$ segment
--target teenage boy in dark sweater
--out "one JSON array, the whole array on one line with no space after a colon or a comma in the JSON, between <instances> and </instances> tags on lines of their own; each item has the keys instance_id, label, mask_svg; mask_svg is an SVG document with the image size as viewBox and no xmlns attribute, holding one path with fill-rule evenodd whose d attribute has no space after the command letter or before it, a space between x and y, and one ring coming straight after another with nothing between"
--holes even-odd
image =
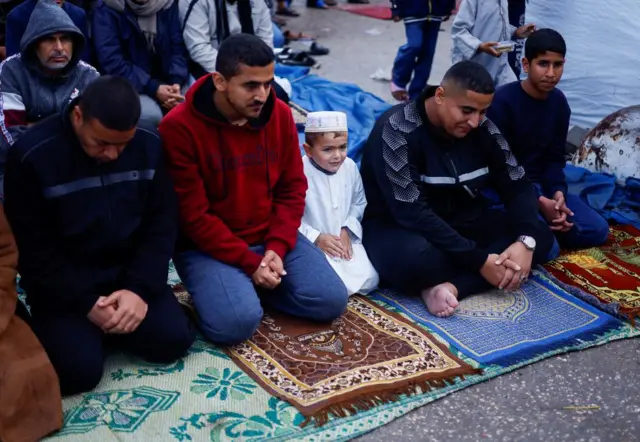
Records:
<instances>
[{"instance_id":1,"label":"teenage boy in dark sweater","mask_svg":"<svg viewBox=\"0 0 640 442\"><path fill-rule=\"evenodd\" d=\"M558 32L551 29L541 29L534 32L526 41L523 68L528 75L527 79L506 85L498 89L487 115L496 124L507 140L518 160L524 167L529 178L537 185L539 210L555 233L561 246L567 248L585 248L600 245L606 241L608 233L608 223L577 196L568 194L564 173L565 161L565 147L571 111L565 95L556 87L562 76L565 62L566 46L564 39Z\"/></svg>"}]
</instances>

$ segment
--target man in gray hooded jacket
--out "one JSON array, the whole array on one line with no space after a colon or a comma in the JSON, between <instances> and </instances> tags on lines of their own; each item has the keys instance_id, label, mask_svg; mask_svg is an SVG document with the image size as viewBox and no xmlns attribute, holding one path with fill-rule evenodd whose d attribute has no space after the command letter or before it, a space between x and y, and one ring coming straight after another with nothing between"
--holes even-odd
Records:
<instances>
[{"instance_id":1,"label":"man in gray hooded jacket","mask_svg":"<svg viewBox=\"0 0 640 442\"><path fill-rule=\"evenodd\" d=\"M66 13L51 0L40 0L33 11L27 28L20 43L20 53L6 59L0 66L0 196L4 193L2 187L7 150L29 126L52 114L59 112L91 82L99 76L95 68L79 60L86 42L85 38Z\"/></svg>"}]
</instances>

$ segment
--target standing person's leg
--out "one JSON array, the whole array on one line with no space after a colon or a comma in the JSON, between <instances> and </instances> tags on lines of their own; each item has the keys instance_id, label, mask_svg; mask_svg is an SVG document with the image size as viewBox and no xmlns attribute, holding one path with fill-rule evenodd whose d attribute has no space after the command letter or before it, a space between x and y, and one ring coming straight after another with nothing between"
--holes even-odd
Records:
<instances>
[{"instance_id":1,"label":"standing person's leg","mask_svg":"<svg viewBox=\"0 0 640 442\"><path fill-rule=\"evenodd\" d=\"M406 87L410 82L416 66L416 61L421 51L423 43L423 22L405 23L405 31L407 39L407 43L402 46L398 49L397 55L394 61L392 72L392 82L391 86L394 97L399 100L403 99L402 94L406 95Z\"/></svg>"},{"instance_id":2,"label":"standing person's leg","mask_svg":"<svg viewBox=\"0 0 640 442\"><path fill-rule=\"evenodd\" d=\"M566 205L575 215L569 219L574 223L573 229L565 233L559 232L556 235L560 244L563 248L574 249L588 248L598 246L604 244L608 238L609 230L609 226L606 220L594 210L585 203L579 196L568 194L566 196Z\"/></svg>"},{"instance_id":3,"label":"standing person's leg","mask_svg":"<svg viewBox=\"0 0 640 442\"><path fill-rule=\"evenodd\" d=\"M416 62L413 79L411 80L408 91L410 99L414 99L423 91L427 84L429 79L436 50L437 41L439 34L441 22L437 21L427 21L423 23L423 33L422 46Z\"/></svg>"},{"instance_id":4,"label":"standing person's leg","mask_svg":"<svg viewBox=\"0 0 640 442\"><path fill-rule=\"evenodd\" d=\"M45 350L58 376L62 395L71 395L92 390L97 386L102 377L105 358L103 340L105 335L103 331L92 323L84 316L62 312L48 313L35 312L34 316L30 317L29 324Z\"/></svg>"},{"instance_id":5,"label":"standing person's leg","mask_svg":"<svg viewBox=\"0 0 640 442\"><path fill-rule=\"evenodd\" d=\"M300 317L318 321L330 321L338 317L345 311L348 298L348 293L344 284L328 262L323 252L302 235L298 234L296 245L283 259L284 265L287 275L283 276L281 284L272 292L262 298L274 307L286 313Z\"/></svg>"},{"instance_id":6,"label":"standing person's leg","mask_svg":"<svg viewBox=\"0 0 640 442\"><path fill-rule=\"evenodd\" d=\"M241 269L233 267L215 260L208 255L198 251L187 251L179 254L175 259L176 269L186 289L191 295L200 320L200 328L205 336L213 342L225 345L232 345L243 341L251 337L259 325L263 315L263 310L252 281Z\"/></svg>"},{"instance_id":7,"label":"standing person's leg","mask_svg":"<svg viewBox=\"0 0 640 442\"><path fill-rule=\"evenodd\" d=\"M153 127L157 127L164 116L161 108L157 101L154 98L147 95L140 95L141 111L141 116L140 118L141 122L145 123Z\"/></svg>"},{"instance_id":8,"label":"standing person's leg","mask_svg":"<svg viewBox=\"0 0 640 442\"><path fill-rule=\"evenodd\" d=\"M115 341L127 350L140 357L150 362L157 363L170 363L182 357L192 345L195 339L195 329L168 286L161 292L156 294L148 303L148 310L145 318L134 332L124 335L114 335Z\"/></svg>"}]
</instances>

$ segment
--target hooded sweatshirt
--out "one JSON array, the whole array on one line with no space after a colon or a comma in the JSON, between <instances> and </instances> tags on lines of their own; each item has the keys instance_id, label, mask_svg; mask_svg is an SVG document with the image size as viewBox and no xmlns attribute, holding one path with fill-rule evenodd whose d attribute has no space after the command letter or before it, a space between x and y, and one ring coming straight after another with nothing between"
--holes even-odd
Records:
<instances>
[{"instance_id":1,"label":"hooded sweatshirt","mask_svg":"<svg viewBox=\"0 0 640 442\"><path fill-rule=\"evenodd\" d=\"M0 177L4 177L4 168L7 150L27 128L27 123L35 123L50 115L59 112L91 82L99 76L98 72L91 66L80 60L85 44L85 38L66 13L54 3L40 0L34 10L20 45L21 53L10 57L0 65L0 154ZM73 39L73 51L71 59L59 76L50 76L45 74L37 57L35 46L42 37L62 32L71 34ZM2 178L0 178L0 196L2 192Z\"/></svg>"},{"instance_id":2,"label":"hooded sweatshirt","mask_svg":"<svg viewBox=\"0 0 640 442\"><path fill-rule=\"evenodd\" d=\"M196 249L208 254L219 261L242 269L251 276L262 261L262 256L251 250L250 246L264 244L266 250L274 250L282 259L295 245L304 209L307 184L303 169L296 128L290 108L271 93L259 117L243 126L234 126L225 119L213 104L214 85L210 74L199 79L188 91L185 102L172 110L162 121L159 128L169 162L169 168L178 197L182 236L178 246L179 250Z\"/></svg>"},{"instance_id":3,"label":"hooded sweatshirt","mask_svg":"<svg viewBox=\"0 0 640 442\"><path fill-rule=\"evenodd\" d=\"M92 81L100 75L94 68L79 59L85 44L85 38L66 13L53 3L47 3L41 0L35 7L20 46L21 52L8 58L0 67L0 91L2 99L0 103L0 125L5 143L13 144L20 132L26 129L25 124L36 122L52 114L59 112ZM62 32L71 34L73 39L73 53L70 61L58 77L49 76L43 72L36 54L36 44L42 37Z\"/></svg>"}]
</instances>

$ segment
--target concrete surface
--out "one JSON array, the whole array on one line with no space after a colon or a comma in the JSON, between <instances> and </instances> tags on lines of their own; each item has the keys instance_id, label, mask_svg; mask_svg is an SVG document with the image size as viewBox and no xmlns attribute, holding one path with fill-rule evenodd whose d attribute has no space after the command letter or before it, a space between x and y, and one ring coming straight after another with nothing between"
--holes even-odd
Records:
<instances>
[{"instance_id":1,"label":"concrete surface","mask_svg":"<svg viewBox=\"0 0 640 442\"><path fill-rule=\"evenodd\" d=\"M454 394L419 409L358 439L362 442L443 441L598 441L630 442L640 440L640 339L611 343L594 349L553 358ZM289 19L289 29L313 34L333 52L328 56L318 58L322 65L315 73L334 81L355 83L364 89L390 101L389 84L369 79L378 68L390 70L397 48L405 41L403 24L371 19L336 10L323 11L309 10L299 0L293 6L304 15L295 19ZM448 67L451 44L448 23L438 42L438 51L430 82L438 82ZM601 409L590 411L569 411L562 408L571 405L599 405Z\"/></svg>"}]
</instances>

